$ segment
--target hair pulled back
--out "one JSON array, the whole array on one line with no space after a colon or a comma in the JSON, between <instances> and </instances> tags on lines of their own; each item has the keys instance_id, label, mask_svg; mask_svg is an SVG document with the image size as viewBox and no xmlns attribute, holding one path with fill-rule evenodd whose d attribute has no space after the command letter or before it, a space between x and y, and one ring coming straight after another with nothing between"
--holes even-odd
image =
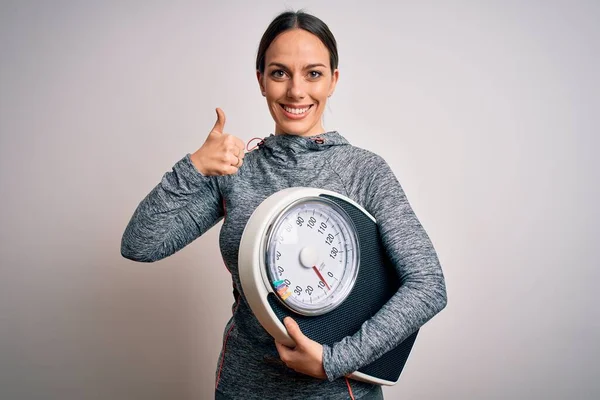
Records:
<instances>
[{"instance_id":1,"label":"hair pulled back","mask_svg":"<svg viewBox=\"0 0 600 400\"><path fill-rule=\"evenodd\" d=\"M330 65L332 73L338 66L338 57L337 44L335 38L325 23L317 17L299 10L300 11L286 11L278 15L269 25L263 35L260 42L257 54L256 63L256 69L262 74L264 74L265 66L265 55L268 48L273 41L279 34L292 29L302 29L311 33L318 37L328 50L330 57Z\"/></svg>"}]
</instances>

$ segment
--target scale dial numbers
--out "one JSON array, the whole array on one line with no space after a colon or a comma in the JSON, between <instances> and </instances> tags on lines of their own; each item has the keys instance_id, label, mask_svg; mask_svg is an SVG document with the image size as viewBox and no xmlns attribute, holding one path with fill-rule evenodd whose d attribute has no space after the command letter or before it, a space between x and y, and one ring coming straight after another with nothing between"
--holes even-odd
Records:
<instances>
[{"instance_id":1,"label":"scale dial numbers","mask_svg":"<svg viewBox=\"0 0 600 400\"><path fill-rule=\"evenodd\" d=\"M339 205L325 198L302 199L292 204L281 212L273 224L267 239L266 252L267 275L274 292L287 307L301 315L318 315L323 314L337 307L349 294L354 284L358 270L358 240L353 222Z\"/></svg>"}]
</instances>

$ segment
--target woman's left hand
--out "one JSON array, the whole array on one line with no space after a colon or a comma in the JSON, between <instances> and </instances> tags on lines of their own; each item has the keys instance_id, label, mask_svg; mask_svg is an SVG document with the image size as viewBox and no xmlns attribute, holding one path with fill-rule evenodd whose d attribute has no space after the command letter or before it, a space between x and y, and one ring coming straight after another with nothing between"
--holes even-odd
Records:
<instances>
[{"instance_id":1,"label":"woman's left hand","mask_svg":"<svg viewBox=\"0 0 600 400\"><path fill-rule=\"evenodd\" d=\"M326 379L327 377L323 367L323 346L305 336L301 331L297 323L290 317L285 317L284 322L289 335L296 344L296 348L290 348L276 341L275 344L281 359L287 366L297 372L321 379Z\"/></svg>"}]
</instances>

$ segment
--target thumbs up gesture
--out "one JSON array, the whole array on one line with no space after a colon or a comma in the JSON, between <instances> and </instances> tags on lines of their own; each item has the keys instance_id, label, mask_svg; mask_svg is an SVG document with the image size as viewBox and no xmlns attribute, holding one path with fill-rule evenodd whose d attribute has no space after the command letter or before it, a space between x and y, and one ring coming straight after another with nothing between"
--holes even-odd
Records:
<instances>
[{"instance_id":1,"label":"thumbs up gesture","mask_svg":"<svg viewBox=\"0 0 600 400\"><path fill-rule=\"evenodd\" d=\"M301 331L297 323L290 317L286 317L283 321L290 337L296 344L296 348L290 348L276 341L275 344L281 359L287 366L297 372L321 379L327 379L323 364L323 346L304 335Z\"/></svg>"},{"instance_id":2,"label":"thumbs up gesture","mask_svg":"<svg viewBox=\"0 0 600 400\"><path fill-rule=\"evenodd\" d=\"M244 156L244 142L240 139L232 135L224 133L225 117L224 111L216 107L217 120L204 143L198 150L191 155L191 161L199 172L205 176L216 175L226 175L235 174L242 165Z\"/></svg>"}]
</instances>

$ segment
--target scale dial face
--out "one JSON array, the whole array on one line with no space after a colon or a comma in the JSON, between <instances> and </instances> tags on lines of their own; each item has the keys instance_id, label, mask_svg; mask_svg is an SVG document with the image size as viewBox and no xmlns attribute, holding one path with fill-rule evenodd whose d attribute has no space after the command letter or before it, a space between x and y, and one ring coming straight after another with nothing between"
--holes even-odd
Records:
<instances>
[{"instance_id":1,"label":"scale dial face","mask_svg":"<svg viewBox=\"0 0 600 400\"><path fill-rule=\"evenodd\" d=\"M311 316L319 315L329 312L341 304L351 292L357 277L360 257L358 239L353 221L339 205L329 199L318 197L297 200L281 211L270 228L265 245L265 264L268 283L273 291L286 307L299 314Z\"/></svg>"}]
</instances>

